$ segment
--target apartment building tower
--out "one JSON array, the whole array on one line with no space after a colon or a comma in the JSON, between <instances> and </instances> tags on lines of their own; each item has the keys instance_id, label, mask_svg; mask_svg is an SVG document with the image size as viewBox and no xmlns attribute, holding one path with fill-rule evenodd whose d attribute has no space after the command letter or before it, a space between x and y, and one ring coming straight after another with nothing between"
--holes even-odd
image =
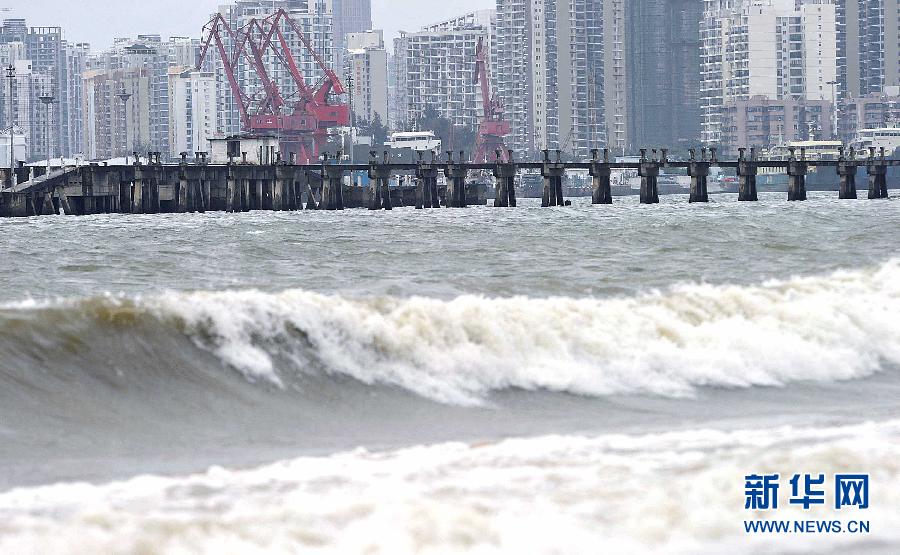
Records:
<instances>
[{"instance_id":1,"label":"apartment building tower","mask_svg":"<svg viewBox=\"0 0 900 555\"><path fill-rule=\"evenodd\" d=\"M396 67L397 90L395 122L400 129L413 130L428 107L434 108L454 125L474 128L479 124L482 113L481 89L473 80L476 50L479 40L483 41L489 52L493 52L495 15L494 10L483 10L428 26L417 32L404 32L394 41L394 55Z\"/></svg>"},{"instance_id":2,"label":"apartment building tower","mask_svg":"<svg viewBox=\"0 0 900 555\"><path fill-rule=\"evenodd\" d=\"M512 126L511 146L528 158L536 157L541 149L561 150L571 155L588 156L590 149L604 147L607 142L604 83L604 4L613 2L598 0L575 0L568 2L557 0L497 0L497 79L500 95L507 107L507 116Z\"/></svg>"},{"instance_id":3,"label":"apartment building tower","mask_svg":"<svg viewBox=\"0 0 900 555\"><path fill-rule=\"evenodd\" d=\"M349 81L346 85L352 93L354 120L374 122L377 117L385 125L389 121L388 106L388 61L382 31L367 31L365 32L348 34L346 42L347 46L345 73L352 77L352 85Z\"/></svg>"},{"instance_id":4,"label":"apartment building tower","mask_svg":"<svg viewBox=\"0 0 900 555\"><path fill-rule=\"evenodd\" d=\"M341 68L345 67L345 56L349 47L347 40L350 34L363 33L373 29L372 18L371 0L331 0L331 10L333 21L333 31L336 67Z\"/></svg>"},{"instance_id":5,"label":"apartment building tower","mask_svg":"<svg viewBox=\"0 0 900 555\"><path fill-rule=\"evenodd\" d=\"M837 10L832 0L705 0L703 19L701 23L701 80L702 140L705 144L716 145L722 142L722 123L725 110L729 103L748 100L754 97L765 97L771 100L824 100L834 104L836 94L837 66Z\"/></svg>"},{"instance_id":6,"label":"apartment building tower","mask_svg":"<svg viewBox=\"0 0 900 555\"><path fill-rule=\"evenodd\" d=\"M841 99L864 96L875 93L881 93L885 87L900 86L900 0L835 0L838 20L838 68Z\"/></svg>"}]
</instances>

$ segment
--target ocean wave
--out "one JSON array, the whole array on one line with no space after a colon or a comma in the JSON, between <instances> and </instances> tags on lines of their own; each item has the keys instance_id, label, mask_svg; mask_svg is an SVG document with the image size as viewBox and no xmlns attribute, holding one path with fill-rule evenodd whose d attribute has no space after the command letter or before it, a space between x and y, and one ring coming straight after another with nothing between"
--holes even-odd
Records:
<instances>
[{"instance_id":1,"label":"ocean wave","mask_svg":"<svg viewBox=\"0 0 900 555\"><path fill-rule=\"evenodd\" d=\"M359 450L321 458L306 457L248 470L213 469L187 478L145 476L105 485L65 484L12 490L0 496L0 552L9 553L555 553L795 553L868 552L873 546L896 553L900 540L900 421L890 421L841 427L796 427L727 431L700 429L646 435L556 436L509 440L494 444L451 443L378 453ZM757 472L780 473L784 482L794 473L866 472L871 475L871 507L865 511L849 507L837 513L830 505L806 511L787 503L788 489L782 486L781 509L769 513L744 510L744 475ZM862 519L870 522L872 535L846 534L747 536L742 521L757 519L803 520Z\"/></svg>"},{"instance_id":2,"label":"ocean wave","mask_svg":"<svg viewBox=\"0 0 900 555\"><path fill-rule=\"evenodd\" d=\"M740 388L784 385L804 381L828 382L868 377L888 365L900 365L900 329L895 320L900 311L900 260L892 260L878 267L770 282L753 286L690 284L628 298L487 298L467 295L453 300L380 297L354 298L294 290L272 293L256 291L173 292L151 297L105 297L60 303L10 306L0 309L0 318L22 321L29 312L32 325L42 325L42 334L53 334L54 325L76 334L80 326L102 326L126 334L150 320L183 337L251 380L284 387L295 375L314 372L352 378L363 383L397 386L438 402L466 405L482 403L491 392L509 389L542 390L592 396L643 394L671 397L690 396L700 387Z\"/></svg>"}]
</instances>

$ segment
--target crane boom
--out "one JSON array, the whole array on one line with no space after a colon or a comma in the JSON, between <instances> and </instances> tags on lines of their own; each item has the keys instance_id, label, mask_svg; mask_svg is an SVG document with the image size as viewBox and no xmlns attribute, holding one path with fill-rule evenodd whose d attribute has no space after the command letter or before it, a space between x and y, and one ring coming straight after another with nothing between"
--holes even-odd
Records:
<instances>
[{"instance_id":1,"label":"crane boom","mask_svg":"<svg viewBox=\"0 0 900 555\"><path fill-rule=\"evenodd\" d=\"M235 32L221 14L217 14L204 28L204 36L197 69L208 59L213 43L221 60L232 93L240 111L243 131L253 136L278 134L281 139L281 150L286 159L290 153L298 154L301 163L307 163L317 157L326 142L330 128L349 125L350 118L349 107L341 102L332 103L332 96L344 94L344 88L336 73L326 64L297 23L286 10L280 9L265 18L252 18L242 27ZM303 45L303 49L325 76L318 84L310 86L297 62L297 53L292 50L285 33L288 28ZM296 89L296 100L287 101L294 95L292 87L271 77L277 73L278 62L285 68ZM238 67L249 67L256 77L243 83L237 79ZM286 86L289 94L282 91L282 85Z\"/></svg>"},{"instance_id":2,"label":"crane boom","mask_svg":"<svg viewBox=\"0 0 900 555\"><path fill-rule=\"evenodd\" d=\"M484 163L488 161L490 152L500 151L500 160L509 161L509 157L505 145L504 137L510 133L511 128L509 123L504 120L504 107L502 101L491 93L488 59L483 37L479 37L476 49L473 84L480 85L482 100L483 118L479 126L476 142L476 147L473 159L474 163Z\"/></svg>"}]
</instances>

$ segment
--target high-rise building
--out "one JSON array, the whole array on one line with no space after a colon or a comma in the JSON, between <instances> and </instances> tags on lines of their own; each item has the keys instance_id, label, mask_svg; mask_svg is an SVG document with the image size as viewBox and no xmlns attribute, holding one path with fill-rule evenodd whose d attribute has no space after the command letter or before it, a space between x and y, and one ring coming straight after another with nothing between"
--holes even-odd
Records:
<instances>
[{"instance_id":1,"label":"high-rise building","mask_svg":"<svg viewBox=\"0 0 900 555\"><path fill-rule=\"evenodd\" d=\"M128 147L143 152L160 152L165 157L170 157L172 153L169 146L169 93L168 73L170 65L170 43L163 41L159 35L139 35L135 38L118 38L111 49L94 55L89 66L96 72L107 72L111 74L120 70L130 71L140 69L149 82L149 94L147 101L149 136L145 138L140 134L134 134L140 141ZM101 82L105 83L116 82L115 77L104 80L96 73L93 78L95 83ZM129 154L130 149L115 155ZM135 106L141 106L136 101Z\"/></svg>"},{"instance_id":2,"label":"high-rise building","mask_svg":"<svg viewBox=\"0 0 900 555\"><path fill-rule=\"evenodd\" d=\"M702 74L701 79L702 139L705 144L721 144L724 110L730 102L744 101L756 96L772 99L823 100L834 103L837 74L837 22L835 5L828 0L706 0L702 28Z\"/></svg>"},{"instance_id":3,"label":"high-rise building","mask_svg":"<svg viewBox=\"0 0 900 555\"><path fill-rule=\"evenodd\" d=\"M603 36L603 56L604 112L607 130L607 146L617 153L625 153L632 143L631 117L626 42L628 30L626 23L626 10L630 3L625 0L605 0L603 4L604 23Z\"/></svg>"},{"instance_id":4,"label":"high-rise building","mask_svg":"<svg viewBox=\"0 0 900 555\"><path fill-rule=\"evenodd\" d=\"M696 142L700 135L700 24L703 8L701 0L630 0L624 3L624 36L627 83L627 137L632 147L651 146L684 147ZM615 72L609 77L617 78Z\"/></svg>"},{"instance_id":5,"label":"high-rise building","mask_svg":"<svg viewBox=\"0 0 900 555\"><path fill-rule=\"evenodd\" d=\"M352 95L354 118L358 121L374 122L377 117L384 126L388 121L388 82L387 53L385 49L382 31L369 31L360 33L351 33L347 36L346 73L352 76L352 84L345 83Z\"/></svg>"},{"instance_id":6,"label":"high-rise building","mask_svg":"<svg viewBox=\"0 0 900 555\"><path fill-rule=\"evenodd\" d=\"M170 135L169 140L174 156L185 152L192 156L196 153L209 151L209 139L214 138L217 130L216 103L216 86L214 74L197 71L192 64L191 66L173 67L169 69Z\"/></svg>"},{"instance_id":7,"label":"high-rise building","mask_svg":"<svg viewBox=\"0 0 900 555\"><path fill-rule=\"evenodd\" d=\"M0 27L0 43L7 44L5 43L19 42L24 44L26 42L28 33L28 28L26 20L22 19L5 19Z\"/></svg>"},{"instance_id":8,"label":"high-rise building","mask_svg":"<svg viewBox=\"0 0 900 555\"><path fill-rule=\"evenodd\" d=\"M12 112L12 120L17 128L23 133L25 141L24 161L29 161L46 158L48 142L53 147L55 135L53 125L54 118L53 107L41 103L40 98L50 87L51 79L47 74L34 72L31 60L14 57L22 54L21 49L16 47L22 43L10 43L0 50L0 54L11 58L3 61L15 68L15 77L11 84L7 78L0 89L0 102L3 106L0 110L0 116L7 125L10 120L10 108Z\"/></svg>"},{"instance_id":9,"label":"high-rise building","mask_svg":"<svg viewBox=\"0 0 900 555\"><path fill-rule=\"evenodd\" d=\"M67 133L63 140L61 156L73 156L83 153L85 147L84 126L83 72L87 71L90 58L90 45L86 43L66 44L64 50L64 72L65 78L62 82L61 95L66 105L61 110L66 120L65 128Z\"/></svg>"},{"instance_id":10,"label":"high-rise building","mask_svg":"<svg viewBox=\"0 0 900 555\"><path fill-rule=\"evenodd\" d=\"M65 62L65 44L60 27L31 27L26 38L26 55L31 61L32 73L45 76L45 90L38 95L51 95L55 100L43 108L49 108L52 124L49 135L46 130L32 136L32 159L45 158L48 151L53 156L71 153L67 142L69 121L68 109L70 104L67 97L68 89L65 84L68 80Z\"/></svg>"},{"instance_id":11,"label":"high-rise building","mask_svg":"<svg viewBox=\"0 0 900 555\"><path fill-rule=\"evenodd\" d=\"M373 29L372 18L371 0L331 0L331 11L333 19L333 31L336 67L341 68L345 67L345 58L348 47L347 39L350 34L362 33Z\"/></svg>"},{"instance_id":12,"label":"high-rise building","mask_svg":"<svg viewBox=\"0 0 900 555\"><path fill-rule=\"evenodd\" d=\"M497 0L497 60L496 69L499 92L506 105L507 118L512 125L511 148L530 158L543 149L557 149L579 156L586 156L592 148L604 147L607 140L606 134L604 80L604 4L604 0L578 0L570 2L555 0Z\"/></svg>"},{"instance_id":13,"label":"high-rise building","mask_svg":"<svg viewBox=\"0 0 900 555\"><path fill-rule=\"evenodd\" d=\"M130 155L133 151L143 153L151 140L151 114L152 78L148 69L137 66L127 66L114 69L91 69L83 74L84 155L90 160L101 160ZM122 98L122 94L129 95L127 101Z\"/></svg>"},{"instance_id":14,"label":"high-rise building","mask_svg":"<svg viewBox=\"0 0 900 555\"><path fill-rule=\"evenodd\" d=\"M397 81L397 107L396 124L399 129L413 130L417 122L423 115L428 107L435 109L455 125L474 129L479 124L482 113L481 89L473 80L476 50L479 40L483 41L488 51L492 51L494 16L493 9L467 14L458 18L429 26L418 32L402 33L395 41L394 47Z\"/></svg>"},{"instance_id":15,"label":"high-rise building","mask_svg":"<svg viewBox=\"0 0 900 555\"><path fill-rule=\"evenodd\" d=\"M886 86L900 86L900 0L836 0L838 19L838 61L840 94L841 98L865 96L874 93L881 93Z\"/></svg>"}]
</instances>

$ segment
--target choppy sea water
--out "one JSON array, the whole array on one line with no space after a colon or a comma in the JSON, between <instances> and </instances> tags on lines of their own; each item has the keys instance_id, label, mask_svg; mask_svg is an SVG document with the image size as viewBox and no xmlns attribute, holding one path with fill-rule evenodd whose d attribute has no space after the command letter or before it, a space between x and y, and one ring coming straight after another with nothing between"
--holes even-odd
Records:
<instances>
[{"instance_id":1,"label":"choppy sea water","mask_svg":"<svg viewBox=\"0 0 900 555\"><path fill-rule=\"evenodd\" d=\"M687 205L685 197L665 197L658 207L619 198L614 206L542 209L528 200L518 209L416 210L135 216L47 217L0 223L0 552L491 552L893 552L900 548L900 452L900 258L895 245L900 218L897 201L839 201L830 194L813 194L809 202L788 204L781 195L764 195L761 203L739 203L728 194L707 205ZM872 473L872 535L747 538L741 521L765 516L744 510L743 478L759 472Z\"/></svg>"}]
</instances>

